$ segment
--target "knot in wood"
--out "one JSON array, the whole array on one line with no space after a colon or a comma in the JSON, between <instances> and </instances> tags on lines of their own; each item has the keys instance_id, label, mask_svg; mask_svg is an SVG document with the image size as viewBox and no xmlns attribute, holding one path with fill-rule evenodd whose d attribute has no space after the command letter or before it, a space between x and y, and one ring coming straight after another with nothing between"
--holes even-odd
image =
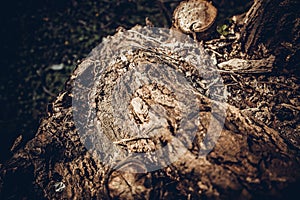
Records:
<instances>
[{"instance_id":1,"label":"knot in wood","mask_svg":"<svg viewBox=\"0 0 300 200\"><path fill-rule=\"evenodd\" d=\"M175 10L173 14L173 27L185 33L193 33L202 32L206 30L212 25L216 18L217 14L217 9L210 3L204 0L188 0L180 3L178 7Z\"/></svg>"}]
</instances>

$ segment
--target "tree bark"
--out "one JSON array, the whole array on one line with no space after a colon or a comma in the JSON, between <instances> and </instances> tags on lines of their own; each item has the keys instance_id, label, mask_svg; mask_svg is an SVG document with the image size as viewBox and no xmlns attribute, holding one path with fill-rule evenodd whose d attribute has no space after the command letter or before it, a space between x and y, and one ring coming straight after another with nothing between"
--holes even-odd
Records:
<instances>
[{"instance_id":1,"label":"tree bark","mask_svg":"<svg viewBox=\"0 0 300 200\"><path fill-rule=\"evenodd\" d=\"M300 16L299 12L297 11L300 5L299 1L293 0L255 0L254 4L248 12L243 20L244 25L241 30L242 35L241 40L243 45L243 49L247 54L252 55L259 51L259 48L263 45L267 48L270 53L276 56L277 65L281 67L281 69L286 68L299 72L299 63L297 58L299 58L299 40L300 34L299 32Z\"/></svg>"},{"instance_id":2,"label":"tree bark","mask_svg":"<svg viewBox=\"0 0 300 200\"><path fill-rule=\"evenodd\" d=\"M99 46L92 51L88 58L79 65L66 85L66 89L49 105L48 117L42 121L35 138L28 142L24 149L18 150L11 159L0 168L0 183L1 199L174 199L288 199L298 192L300 173L300 160L299 123L300 119L298 82L297 78L283 75L279 77L272 74L257 74L225 72L221 74L225 84L231 94L228 99L226 117L220 137L211 152L203 157L199 152L207 147L202 143L204 131L209 129L209 119L221 124L221 115L217 112L211 115L212 103L206 95L199 93L195 96L201 119L195 139L191 141L184 133L180 138L186 145L172 144L165 144L175 139L174 132L178 127L178 119L181 115L180 98L176 98L164 87L152 83L138 89L129 107L134 120L141 124L148 120L147 111L134 107L144 101L147 106L158 104L170 114L166 116L167 125L162 127L162 135L152 140L145 138L138 141L113 127L111 109L108 101L113 98L109 91L124 69L144 63L148 64L159 63L188 72L189 65L178 61L177 57L166 52L155 52L140 50L120 57L104 74L98 87L88 90L100 74L96 61L107 52L103 51L103 46ZM246 15L241 32L242 51L246 52L249 58L259 58L264 50L275 55L278 62L288 61L282 67L289 67L296 63L296 57L299 53L299 26L299 18L295 1L289 0L280 1L276 0L257 0ZM145 151L145 148L155 149L158 145L174 148L178 145L185 154L176 161L158 170L149 172L146 164L134 157L118 162L116 169L112 169L107 165L93 152L88 151L78 132L83 130L75 126L72 104L74 100L74 92L73 88L75 79L84 74L85 78L83 88L87 88L80 97L82 102L87 101L91 98L97 98L95 109L100 112L96 113L109 137L116 144L127 148L132 151ZM84 141L93 140L91 127L83 127ZM87 120L90 113L83 113L79 120ZM106 39L107 46L117 36ZM198 80L196 75L192 81L196 86ZM166 159L172 159L173 154L167 154ZM145 69L145 73L151 74L149 69ZM190 96L181 98L189 100ZM104 117L102 113L110 113ZM147 156L145 162L150 161Z\"/></svg>"}]
</instances>

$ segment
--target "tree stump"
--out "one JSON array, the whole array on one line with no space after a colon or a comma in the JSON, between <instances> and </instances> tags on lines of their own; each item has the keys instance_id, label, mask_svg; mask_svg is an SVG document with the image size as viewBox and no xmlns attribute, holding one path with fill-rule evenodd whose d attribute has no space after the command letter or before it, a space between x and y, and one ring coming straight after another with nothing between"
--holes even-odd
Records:
<instances>
[{"instance_id":1,"label":"tree stump","mask_svg":"<svg viewBox=\"0 0 300 200\"><path fill-rule=\"evenodd\" d=\"M257 0L242 20L241 27L236 23L235 28L241 37L217 39L203 42L204 48L198 43L188 37L173 30L137 26L127 31L121 29L113 36L105 38L76 69L66 84L66 88L49 106L47 118L42 120L35 138L30 141L0 168L0 176L1 199L245 199L286 198L297 192L300 174L299 152L300 148L299 135L300 110L298 77L286 74L279 75L272 72L275 62L280 63L282 48L272 44L277 40L277 36L267 38L266 33L270 30L277 30L277 20L290 16L293 23L281 24L285 31L299 32L297 12L293 8L295 1L280 1L278 8L273 1ZM288 55L293 60L298 53L297 38L280 42L293 44ZM274 9L279 10L284 7L286 12L282 12L275 18L269 18ZM291 61L282 67L289 69ZM213 56L219 67L214 67ZM205 51L216 52L208 55Z\"/></svg>"}]
</instances>

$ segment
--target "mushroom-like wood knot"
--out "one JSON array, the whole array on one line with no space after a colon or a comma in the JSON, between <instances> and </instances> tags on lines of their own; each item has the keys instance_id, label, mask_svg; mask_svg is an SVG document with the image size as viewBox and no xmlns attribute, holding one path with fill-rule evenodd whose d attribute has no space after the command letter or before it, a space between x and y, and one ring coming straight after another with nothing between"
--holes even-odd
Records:
<instances>
[{"instance_id":1,"label":"mushroom-like wood knot","mask_svg":"<svg viewBox=\"0 0 300 200\"><path fill-rule=\"evenodd\" d=\"M190 33L194 34L198 32L202 32L206 30L212 25L216 18L217 14L217 10L211 3L204 0L188 0L180 3L178 7L175 10L173 14L173 27L185 33Z\"/></svg>"}]
</instances>

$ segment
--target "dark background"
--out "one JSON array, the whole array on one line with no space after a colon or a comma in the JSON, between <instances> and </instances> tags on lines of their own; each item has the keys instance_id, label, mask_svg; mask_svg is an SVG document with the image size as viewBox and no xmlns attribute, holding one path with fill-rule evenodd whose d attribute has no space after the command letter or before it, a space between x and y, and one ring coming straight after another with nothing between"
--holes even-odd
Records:
<instances>
[{"instance_id":1,"label":"dark background","mask_svg":"<svg viewBox=\"0 0 300 200\"><path fill-rule=\"evenodd\" d=\"M179 4L180 0L63 0L9 0L0 6L0 50L0 125L0 164L6 161L13 153L24 145L36 133L40 120L47 115L47 105L63 88L66 81L78 62L84 58L105 36L112 35L119 26L129 28L137 24L145 25L145 18L148 17L156 27L170 27L173 9ZM247 10L251 4L251 0L234 0L230 1L216 0L212 1L219 11L217 23L221 27L231 15L242 13ZM11 153L10 149L18 137L22 139L19 145ZM61 65L58 68L52 65Z\"/></svg>"}]
</instances>

